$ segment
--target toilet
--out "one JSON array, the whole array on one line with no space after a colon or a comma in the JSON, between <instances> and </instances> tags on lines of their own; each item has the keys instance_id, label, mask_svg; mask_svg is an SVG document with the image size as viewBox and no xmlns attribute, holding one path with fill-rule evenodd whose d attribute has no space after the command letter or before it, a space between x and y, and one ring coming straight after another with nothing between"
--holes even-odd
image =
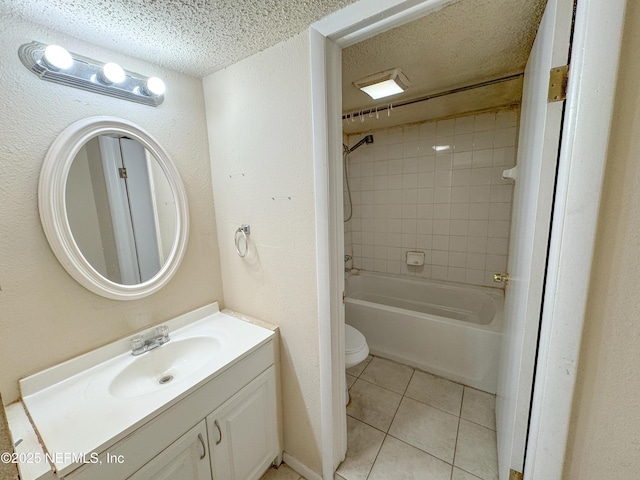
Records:
<instances>
[{"instance_id":1,"label":"toilet","mask_svg":"<svg viewBox=\"0 0 640 480\"><path fill-rule=\"evenodd\" d=\"M369 353L369 348L366 339L362 333L353 327L345 323L345 367L348 369L357 365L366 359ZM349 396L348 387L346 387L346 403L348 404L350 399Z\"/></svg>"}]
</instances>

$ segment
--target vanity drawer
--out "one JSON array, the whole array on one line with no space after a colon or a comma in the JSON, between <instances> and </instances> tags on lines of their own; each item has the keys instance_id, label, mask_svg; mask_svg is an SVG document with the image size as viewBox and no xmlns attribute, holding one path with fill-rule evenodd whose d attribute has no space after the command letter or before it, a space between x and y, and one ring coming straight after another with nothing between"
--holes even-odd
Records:
<instances>
[{"instance_id":1,"label":"vanity drawer","mask_svg":"<svg viewBox=\"0 0 640 480\"><path fill-rule=\"evenodd\" d=\"M257 350L222 372L198 389L149 421L126 437L99 454L100 463L83 465L63 478L70 480L114 480L128 478L167 447L201 421L274 363L274 350L273 339Z\"/></svg>"}]
</instances>

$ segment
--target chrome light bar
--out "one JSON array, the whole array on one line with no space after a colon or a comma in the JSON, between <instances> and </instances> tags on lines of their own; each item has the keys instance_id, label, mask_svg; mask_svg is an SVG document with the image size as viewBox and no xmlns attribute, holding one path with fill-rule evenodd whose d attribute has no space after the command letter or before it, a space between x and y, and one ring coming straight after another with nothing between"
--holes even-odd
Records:
<instances>
[{"instance_id":1,"label":"chrome light bar","mask_svg":"<svg viewBox=\"0 0 640 480\"><path fill-rule=\"evenodd\" d=\"M20 47L18 52L20 60L31 71L39 77L44 80L109 96L157 107L164 101L164 93L154 93L164 89L164 83L156 77L149 78L133 72L124 70L124 79L120 82L111 82L105 72L104 68L105 64L69 51L72 61L68 68L58 68L44 57L47 45L34 41ZM150 79L152 88L148 87ZM158 81L161 87L157 89Z\"/></svg>"}]
</instances>

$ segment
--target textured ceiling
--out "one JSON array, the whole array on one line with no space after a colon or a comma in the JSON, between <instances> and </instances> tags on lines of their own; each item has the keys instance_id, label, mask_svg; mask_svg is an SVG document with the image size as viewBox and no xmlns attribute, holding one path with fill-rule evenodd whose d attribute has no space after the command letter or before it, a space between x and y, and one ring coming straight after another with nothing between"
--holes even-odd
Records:
<instances>
[{"instance_id":1,"label":"textured ceiling","mask_svg":"<svg viewBox=\"0 0 640 480\"><path fill-rule=\"evenodd\" d=\"M470 85L523 72L537 31L546 0L461 0L443 9L410 23L383 33L343 50L343 112L355 112L391 102L396 103L462 86ZM411 82L411 87L404 93L375 102L354 87L352 82L369 75L399 66ZM474 90L462 95L451 96L450 102L462 101L467 112L474 108L473 98ZM520 99L518 89L512 89L516 97L504 96L504 89L494 89L502 94L495 97L497 105ZM486 109L491 102L485 91L478 93L479 102L476 109ZM449 109L439 109L440 114L456 115L456 104L451 104ZM425 104L437 103L444 106L447 100L443 97L437 102L431 100Z\"/></svg>"},{"instance_id":2,"label":"textured ceiling","mask_svg":"<svg viewBox=\"0 0 640 480\"><path fill-rule=\"evenodd\" d=\"M309 25L356 0L0 0L0 11L29 20L92 43L143 59L161 66L200 77L205 76L304 31ZM411 23L388 31L343 50L343 112L354 112L393 102L397 103L457 87L523 72L546 0L452 0L453 4ZM488 109L492 103L502 105L519 100L521 79L513 85L462 94L424 103L440 105L429 112L414 106L411 121L444 116L452 116L477 109ZM411 87L407 92L377 103L351 85L356 79L399 66L411 80ZM351 124L345 131L364 127ZM395 121L389 116L385 124ZM494 102L490 92L496 93Z\"/></svg>"},{"instance_id":3,"label":"textured ceiling","mask_svg":"<svg viewBox=\"0 0 640 480\"><path fill-rule=\"evenodd\" d=\"M345 6L355 0L0 0L0 11L4 11L92 43L158 64L165 67L196 76L204 76L287 39L303 31L312 23Z\"/></svg>"}]
</instances>

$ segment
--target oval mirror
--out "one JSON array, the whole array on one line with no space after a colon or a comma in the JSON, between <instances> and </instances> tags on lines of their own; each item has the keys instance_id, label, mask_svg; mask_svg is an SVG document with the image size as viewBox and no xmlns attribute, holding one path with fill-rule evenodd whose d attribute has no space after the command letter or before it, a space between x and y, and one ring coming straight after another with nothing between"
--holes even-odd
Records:
<instances>
[{"instance_id":1,"label":"oval mirror","mask_svg":"<svg viewBox=\"0 0 640 480\"><path fill-rule=\"evenodd\" d=\"M91 117L75 123L66 129L53 143L44 160L39 182L39 208L44 231L55 255L71 276L88 289L107 298L128 300L140 298L155 292L167 283L176 271L185 252L188 235L188 207L185 191L177 171L167 154L153 137L132 122L112 117Z\"/></svg>"}]
</instances>

